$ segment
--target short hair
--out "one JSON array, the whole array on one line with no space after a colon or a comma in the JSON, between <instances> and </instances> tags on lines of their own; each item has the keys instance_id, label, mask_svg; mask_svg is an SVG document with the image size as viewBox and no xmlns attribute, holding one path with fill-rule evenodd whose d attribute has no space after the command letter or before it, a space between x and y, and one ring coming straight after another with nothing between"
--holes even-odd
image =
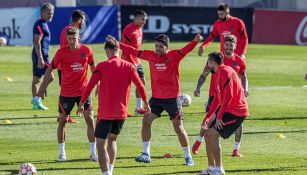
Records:
<instances>
[{"instance_id":1,"label":"short hair","mask_svg":"<svg viewBox=\"0 0 307 175\"><path fill-rule=\"evenodd\" d=\"M220 5L219 5L217 9L219 11L225 11L230 9L229 5L225 3L224 3Z\"/></svg>"},{"instance_id":2,"label":"short hair","mask_svg":"<svg viewBox=\"0 0 307 175\"><path fill-rule=\"evenodd\" d=\"M208 60L211 61L212 61L218 64L219 65L221 65L223 62L223 56L221 52L210 52L212 53L208 54Z\"/></svg>"},{"instance_id":3,"label":"short hair","mask_svg":"<svg viewBox=\"0 0 307 175\"><path fill-rule=\"evenodd\" d=\"M85 17L85 13L81 10L78 9L78 10L73 11L72 16L72 21L75 21L73 22L80 20L80 19L84 19Z\"/></svg>"},{"instance_id":4,"label":"short hair","mask_svg":"<svg viewBox=\"0 0 307 175\"><path fill-rule=\"evenodd\" d=\"M166 46L168 47L170 40L169 42L169 37L167 35L163 34L159 34L159 35L155 37L155 41L157 42L161 42L162 43Z\"/></svg>"},{"instance_id":5,"label":"short hair","mask_svg":"<svg viewBox=\"0 0 307 175\"><path fill-rule=\"evenodd\" d=\"M139 16L147 16L146 12L143 10L139 10L141 9L137 10L136 10L134 14L134 17Z\"/></svg>"},{"instance_id":6,"label":"short hair","mask_svg":"<svg viewBox=\"0 0 307 175\"><path fill-rule=\"evenodd\" d=\"M236 36L232 35L226 35L225 40L224 42L229 41L227 42L236 43L237 41L237 40Z\"/></svg>"},{"instance_id":7,"label":"short hair","mask_svg":"<svg viewBox=\"0 0 307 175\"><path fill-rule=\"evenodd\" d=\"M43 3L41 7L41 13L46 10L48 9L53 10L54 10L54 6L50 3L49 2L47 3Z\"/></svg>"},{"instance_id":8,"label":"short hair","mask_svg":"<svg viewBox=\"0 0 307 175\"><path fill-rule=\"evenodd\" d=\"M69 27L66 33L66 35L75 35L75 34L79 35L79 29L76 27L72 26L70 27Z\"/></svg>"},{"instance_id":9,"label":"short hair","mask_svg":"<svg viewBox=\"0 0 307 175\"><path fill-rule=\"evenodd\" d=\"M105 44L104 49L118 50L119 48L119 44L117 42L111 41L107 41Z\"/></svg>"}]
</instances>

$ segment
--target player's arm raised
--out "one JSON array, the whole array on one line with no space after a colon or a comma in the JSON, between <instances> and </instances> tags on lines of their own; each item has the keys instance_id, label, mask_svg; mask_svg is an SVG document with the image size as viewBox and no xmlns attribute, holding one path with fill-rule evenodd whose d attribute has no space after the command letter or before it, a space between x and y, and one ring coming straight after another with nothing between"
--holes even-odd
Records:
<instances>
[{"instance_id":1,"label":"player's arm raised","mask_svg":"<svg viewBox=\"0 0 307 175\"><path fill-rule=\"evenodd\" d=\"M184 56L193 50L198 43L199 42L203 40L203 36L202 38L201 33L202 32L197 33L193 40L186 45L178 51L181 56Z\"/></svg>"},{"instance_id":2,"label":"player's arm raised","mask_svg":"<svg viewBox=\"0 0 307 175\"><path fill-rule=\"evenodd\" d=\"M203 52L205 47L209 46L212 41L213 41L216 36L218 36L217 24L216 23L213 25L213 29L209 36L202 44L199 48L198 53L199 56L202 56Z\"/></svg>"}]
</instances>

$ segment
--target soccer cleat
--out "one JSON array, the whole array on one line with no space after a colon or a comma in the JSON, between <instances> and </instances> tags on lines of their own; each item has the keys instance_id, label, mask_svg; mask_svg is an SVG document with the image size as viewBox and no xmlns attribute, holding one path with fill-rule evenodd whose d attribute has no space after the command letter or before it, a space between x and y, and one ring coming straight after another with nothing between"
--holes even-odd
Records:
<instances>
[{"instance_id":1,"label":"soccer cleat","mask_svg":"<svg viewBox=\"0 0 307 175\"><path fill-rule=\"evenodd\" d=\"M186 157L185 160L187 166L193 166L194 164L194 160L193 162L192 157Z\"/></svg>"},{"instance_id":2,"label":"soccer cleat","mask_svg":"<svg viewBox=\"0 0 307 175\"><path fill-rule=\"evenodd\" d=\"M34 105L33 104L32 110L40 110L40 108L38 106Z\"/></svg>"},{"instance_id":3,"label":"soccer cleat","mask_svg":"<svg viewBox=\"0 0 307 175\"><path fill-rule=\"evenodd\" d=\"M141 115L145 114L146 111L142 108L143 109L136 109L135 111L135 115L138 115L136 116Z\"/></svg>"},{"instance_id":4,"label":"soccer cleat","mask_svg":"<svg viewBox=\"0 0 307 175\"><path fill-rule=\"evenodd\" d=\"M225 175L225 171L223 170L215 169L213 174L216 175Z\"/></svg>"},{"instance_id":5,"label":"soccer cleat","mask_svg":"<svg viewBox=\"0 0 307 175\"><path fill-rule=\"evenodd\" d=\"M34 97L31 102L31 103L39 108L39 109L44 110L48 110L49 108L45 106L44 105L41 100L42 99L36 100Z\"/></svg>"},{"instance_id":6,"label":"soccer cleat","mask_svg":"<svg viewBox=\"0 0 307 175\"><path fill-rule=\"evenodd\" d=\"M197 139L193 145L192 150L193 155L194 154L198 154L200 147L202 143L203 142L198 141Z\"/></svg>"},{"instance_id":7,"label":"soccer cleat","mask_svg":"<svg viewBox=\"0 0 307 175\"><path fill-rule=\"evenodd\" d=\"M62 162L66 161L66 155L64 155L60 154L58 160L58 162Z\"/></svg>"},{"instance_id":8,"label":"soccer cleat","mask_svg":"<svg viewBox=\"0 0 307 175\"><path fill-rule=\"evenodd\" d=\"M70 123L79 123L79 122L75 120L69 115L67 117L67 122Z\"/></svg>"},{"instance_id":9,"label":"soccer cleat","mask_svg":"<svg viewBox=\"0 0 307 175\"><path fill-rule=\"evenodd\" d=\"M136 163L137 162L144 163L150 163L151 161L150 155L149 155L146 153L142 153L141 155L135 158Z\"/></svg>"},{"instance_id":10,"label":"soccer cleat","mask_svg":"<svg viewBox=\"0 0 307 175\"><path fill-rule=\"evenodd\" d=\"M240 154L238 149L234 149L236 150L233 150L232 156L235 157L242 157L242 155Z\"/></svg>"},{"instance_id":11,"label":"soccer cleat","mask_svg":"<svg viewBox=\"0 0 307 175\"><path fill-rule=\"evenodd\" d=\"M214 169L208 169L210 168L206 169L201 172L196 174L197 175L213 175L214 173Z\"/></svg>"},{"instance_id":12,"label":"soccer cleat","mask_svg":"<svg viewBox=\"0 0 307 175\"><path fill-rule=\"evenodd\" d=\"M98 156L95 154L91 154L90 156L90 160L93 161L98 162Z\"/></svg>"}]
</instances>

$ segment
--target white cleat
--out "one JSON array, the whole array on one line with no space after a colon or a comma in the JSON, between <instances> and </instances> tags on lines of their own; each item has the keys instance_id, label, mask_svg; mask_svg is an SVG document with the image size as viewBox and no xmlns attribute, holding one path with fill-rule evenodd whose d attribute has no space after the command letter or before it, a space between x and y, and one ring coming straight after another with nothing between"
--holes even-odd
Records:
<instances>
[{"instance_id":1,"label":"white cleat","mask_svg":"<svg viewBox=\"0 0 307 175\"><path fill-rule=\"evenodd\" d=\"M98 162L98 156L96 154L92 154L91 156L90 154L90 160L93 161Z\"/></svg>"},{"instance_id":2,"label":"white cleat","mask_svg":"<svg viewBox=\"0 0 307 175\"><path fill-rule=\"evenodd\" d=\"M58 162L65 162L66 160L66 155L59 155Z\"/></svg>"}]
</instances>

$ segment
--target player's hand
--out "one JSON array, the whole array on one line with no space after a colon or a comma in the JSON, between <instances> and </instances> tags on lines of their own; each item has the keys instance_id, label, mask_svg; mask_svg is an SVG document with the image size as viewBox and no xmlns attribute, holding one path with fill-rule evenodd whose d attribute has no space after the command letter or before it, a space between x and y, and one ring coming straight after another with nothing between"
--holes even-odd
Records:
<instances>
[{"instance_id":1,"label":"player's hand","mask_svg":"<svg viewBox=\"0 0 307 175\"><path fill-rule=\"evenodd\" d=\"M200 89L196 89L194 92L194 96L196 97L200 97Z\"/></svg>"},{"instance_id":2,"label":"player's hand","mask_svg":"<svg viewBox=\"0 0 307 175\"><path fill-rule=\"evenodd\" d=\"M225 127L225 125L222 120L216 120L216 121L215 125L217 129L221 130L223 127L224 125Z\"/></svg>"},{"instance_id":3,"label":"player's hand","mask_svg":"<svg viewBox=\"0 0 307 175\"><path fill-rule=\"evenodd\" d=\"M84 103L79 103L79 105L76 113L79 117L83 115L82 114L84 111Z\"/></svg>"},{"instance_id":4,"label":"player's hand","mask_svg":"<svg viewBox=\"0 0 307 175\"><path fill-rule=\"evenodd\" d=\"M245 97L248 97L249 95L248 91L245 90L244 93Z\"/></svg>"},{"instance_id":5,"label":"player's hand","mask_svg":"<svg viewBox=\"0 0 307 175\"><path fill-rule=\"evenodd\" d=\"M43 88L40 88L38 94L39 98L40 96L42 100L47 96L47 90Z\"/></svg>"},{"instance_id":6,"label":"player's hand","mask_svg":"<svg viewBox=\"0 0 307 175\"><path fill-rule=\"evenodd\" d=\"M108 41L110 41L117 42L117 41L113 36L109 35L106 37L107 42Z\"/></svg>"},{"instance_id":7,"label":"player's hand","mask_svg":"<svg viewBox=\"0 0 307 175\"><path fill-rule=\"evenodd\" d=\"M243 54L242 54L239 56L243 59L245 59L245 55Z\"/></svg>"},{"instance_id":8,"label":"player's hand","mask_svg":"<svg viewBox=\"0 0 307 175\"><path fill-rule=\"evenodd\" d=\"M150 113L151 111L148 101L146 101L148 100L144 101L144 110L147 112L145 113Z\"/></svg>"},{"instance_id":9,"label":"player's hand","mask_svg":"<svg viewBox=\"0 0 307 175\"><path fill-rule=\"evenodd\" d=\"M41 69L44 67L44 62L42 58L39 58L38 61L38 68Z\"/></svg>"},{"instance_id":10,"label":"player's hand","mask_svg":"<svg viewBox=\"0 0 307 175\"><path fill-rule=\"evenodd\" d=\"M201 36L201 32L198 32L194 39L195 42L199 42L203 40L203 37Z\"/></svg>"},{"instance_id":11,"label":"player's hand","mask_svg":"<svg viewBox=\"0 0 307 175\"><path fill-rule=\"evenodd\" d=\"M204 49L201 47L199 47L198 52L198 56L202 56L203 52Z\"/></svg>"}]
</instances>

